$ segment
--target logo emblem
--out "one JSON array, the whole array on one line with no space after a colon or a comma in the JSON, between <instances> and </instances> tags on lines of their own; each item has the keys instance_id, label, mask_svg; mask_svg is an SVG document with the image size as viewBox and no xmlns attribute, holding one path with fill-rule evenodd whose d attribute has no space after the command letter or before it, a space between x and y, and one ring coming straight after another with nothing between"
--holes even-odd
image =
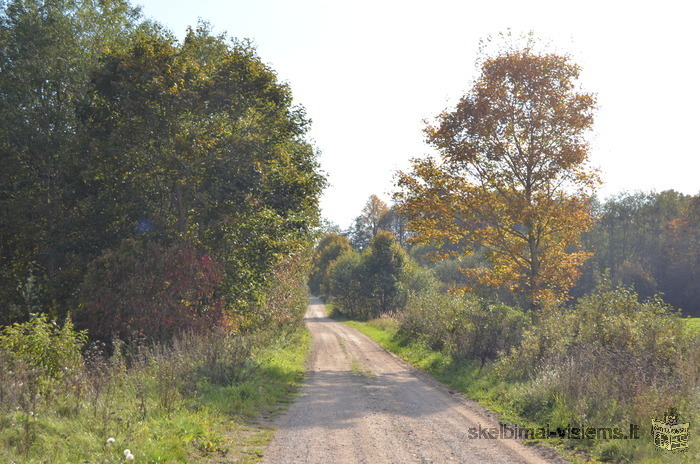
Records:
<instances>
[{"instance_id":1,"label":"logo emblem","mask_svg":"<svg viewBox=\"0 0 700 464\"><path fill-rule=\"evenodd\" d=\"M665 416L663 422L652 418L652 430L654 443L658 448L669 451L685 451L688 449L689 429L689 423L679 423L678 419L678 415L675 408L671 408Z\"/></svg>"}]
</instances>

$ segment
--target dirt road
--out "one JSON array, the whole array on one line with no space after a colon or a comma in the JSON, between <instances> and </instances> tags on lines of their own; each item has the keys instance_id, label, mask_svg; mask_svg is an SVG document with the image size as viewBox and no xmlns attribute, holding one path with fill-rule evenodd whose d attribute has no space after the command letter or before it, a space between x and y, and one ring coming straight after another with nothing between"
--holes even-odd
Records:
<instances>
[{"instance_id":1,"label":"dirt road","mask_svg":"<svg viewBox=\"0 0 700 464\"><path fill-rule=\"evenodd\" d=\"M264 463L273 464L440 463L549 463L566 461L545 459L537 450L524 446L512 439L489 439L480 430L499 426L482 408L451 393L439 383L412 368L384 350L364 335L325 316L324 307L319 300L312 300L306 315L306 323L313 335L313 345L307 376L299 397L277 421L278 432L264 454Z\"/></svg>"}]
</instances>

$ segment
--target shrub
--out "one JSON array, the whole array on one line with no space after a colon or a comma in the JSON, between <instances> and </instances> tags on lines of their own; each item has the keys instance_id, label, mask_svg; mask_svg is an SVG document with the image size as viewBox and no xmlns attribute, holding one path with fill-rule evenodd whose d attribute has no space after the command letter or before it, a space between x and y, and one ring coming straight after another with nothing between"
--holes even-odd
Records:
<instances>
[{"instance_id":1,"label":"shrub","mask_svg":"<svg viewBox=\"0 0 700 464\"><path fill-rule=\"evenodd\" d=\"M290 327L302 323L309 299L309 290L307 284L309 261L307 253L301 251L287 255L274 265L268 281L268 285L263 294L263 301L256 309L253 323L257 324L257 328L271 328Z\"/></svg>"},{"instance_id":2,"label":"shrub","mask_svg":"<svg viewBox=\"0 0 700 464\"><path fill-rule=\"evenodd\" d=\"M458 359L478 359L482 366L488 361L496 359L499 353L517 345L527 324L527 317L520 311L501 304L492 304L473 296L454 294L445 294L437 292L429 292L411 298L405 310L400 313L400 334L405 337L417 337L434 349L444 351Z\"/></svg>"},{"instance_id":3,"label":"shrub","mask_svg":"<svg viewBox=\"0 0 700 464\"><path fill-rule=\"evenodd\" d=\"M86 333L76 332L69 315L61 328L43 315L38 315L25 322L6 327L0 333L0 420L4 421L7 416L20 412L17 422L15 443L22 452L26 453L35 441L37 432L35 415L39 406L61 398L61 392L69 392L76 396L80 396L80 388L76 388L82 373L84 365L81 350L86 340Z\"/></svg>"},{"instance_id":4,"label":"shrub","mask_svg":"<svg viewBox=\"0 0 700 464\"><path fill-rule=\"evenodd\" d=\"M408 264L404 273L400 281L401 288L405 295L405 299L404 306L410 298L427 293L437 292L440 286L440 282L433 271L429 268L421 266L414 260L409 260Z\"/></svg>"},{"instance_id":5,"label":"shrub","mask_svg":"<svg viewBox=\"0 0 700 464\"><path fill-rule=\"evenodd\" d=\"M30 375L36 384L38 392L45 395L50 394L63 380L72 376L82 368L83 364L81 350L86 341L86 332L77 332L69 315L61 328L44 315L38 315L24 323L19 323L6 327L0 331L0 363L6 364L1 369L6 372L15 372L15 376L20 376L20 371Z\"/></svg>"},{"instance_id":6,"label":"shrub","mask_svg":"<svg viewBox=\"0 0 700 464\"><path fill-rule=\"evenodd\" d=\"M115 334L126 340L132 332L139 332L153 340L166 341L179 331L211 327L222 319L222 302L216 290L223 277L220 266L207 256L197 254L191 244L178 244L168 247L153 243L140 243L134 240L125 240L118 249L106 252L90 264L86 278L80 290L81 298L80 310L75 317L81 327L89 329L91 336L108 341Z\"/></svg>"},{"instance_id":7,"label":"shrub","mask_svg":"<svg viewBox=\"0 0 700 464\"><path fill-rule=\"evenodd\" d=\"M574 308L567 310L554 310L544 313L539 323L526 333L521 344L500 360L496 368L500 374L513 379L530 380L532 388L515 399L515 403L526 404L532 394L541 397L543 391L549 392L549 400L558 402L561 420L578 421L594 418L601 420L650 420L649 414L666 410L682 393L683 372L689 369L681 365L687 354L691 353L692 342L677 313L659 299L655 299L639 302L636 294L625 288L613 288L608 284L603 284L592 294L582 298Z\"/></svg>"}]
</instances>

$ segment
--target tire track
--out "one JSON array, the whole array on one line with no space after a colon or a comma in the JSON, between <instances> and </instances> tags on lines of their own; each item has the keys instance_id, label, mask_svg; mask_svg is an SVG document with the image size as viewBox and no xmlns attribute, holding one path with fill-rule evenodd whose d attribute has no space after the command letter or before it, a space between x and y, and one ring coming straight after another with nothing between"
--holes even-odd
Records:
<instances>
[{"instance_id":1,"label":"tire track","mask_svg":"<svg viewBox=\"0 0 700 464\"><path fill-rule=\"evenodd\" d=\"M306 378L299 397L276 422L278 431L264 454L264 462L270 464L352 463L383 464L430 463L524 463L539 464L565 461L561 458L544 456L536 449L524 446L516 440L476 439L468 437L471 429L498 427L498 422L484 409L458 395L453 395L437 381L413 368L386 351L366 336L326 317L323 304L314 298L307 309L306 323L313 336L312 352L309 358Z\"/></svg>"}]
</instances>

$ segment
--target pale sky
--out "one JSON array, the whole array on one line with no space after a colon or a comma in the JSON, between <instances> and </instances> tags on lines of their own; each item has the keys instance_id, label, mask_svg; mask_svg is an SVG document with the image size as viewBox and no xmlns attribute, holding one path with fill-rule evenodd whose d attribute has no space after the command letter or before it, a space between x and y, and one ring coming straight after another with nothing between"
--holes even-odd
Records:
<instances>
[{"instance_id":1,"label":"pale sky","mask_svg":"<svg viewBox=\"0 0 700 464\"><path fill-rule=\"evenodd\" d=\"M215 32L254 40L261 59L277 72L278 77L290 85L296 102L304 106L313 123L310 135L330 184L321 201L323 216L345 229L359 213L370 195L375 193L389 203L395 171L408 168L410 159L431 153L423 138L424 123L458 102L477 74L475 63L479 40L511 28L516 33L533 30L536 36L552 42L557 49L570 54L583 69L580 82L584 89L597 94L599 107L591 140L591 160L606 182L598 193L603 198L622 191L674 189L686 194L700 193L700 93L700 29L694 3L686 0L648 1L529 1L385 0L131 0L142 6L144 15L161 23L182 39L188 25L196 25L199 17L210 22Z\"/></svg>"}]
</instances>

